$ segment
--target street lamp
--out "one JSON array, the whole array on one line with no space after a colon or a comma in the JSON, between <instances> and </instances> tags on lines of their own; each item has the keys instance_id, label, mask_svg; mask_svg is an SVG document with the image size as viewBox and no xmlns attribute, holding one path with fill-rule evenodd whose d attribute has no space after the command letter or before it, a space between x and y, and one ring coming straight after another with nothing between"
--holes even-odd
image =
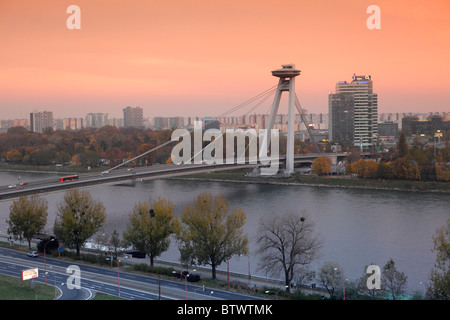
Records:
<instances>
[{"instance_id":1,"label":"street lamp","mask_svg":"<svg viewBox=\"0 0 450 320\"><path fill-rule=\"evenodd\" d=\"M47 284L47 280L46 265L46 246L49 242L54 241L54 238L51 239L44 244L44 266L45 280L45 284Z\"/></svg>"},{"instance_id":2,"label":"street lamp","mask_svg":"<svg viewBox=\"0 0 450 320\"><path fill-rule=\"evenodd\" d=\"M54 272L54 287L55 295L54 299L56 300L57 296L56 279L56 272ZM48 267L51 269L52 269L52 266ZM49 272L44 273L47 275Z\"/></svg>"},{"instance_id":3,"label":"street lamp","mask_svg":"<svg viewBox=\"0 0 450 320\"><path fill-rule=\"evenodd\" d=\"M120 272L119 265L120 261L121 260L117 259L118 269L117 267L118 275L118 295L120 299Z\"/></svg>"}]
</instances>

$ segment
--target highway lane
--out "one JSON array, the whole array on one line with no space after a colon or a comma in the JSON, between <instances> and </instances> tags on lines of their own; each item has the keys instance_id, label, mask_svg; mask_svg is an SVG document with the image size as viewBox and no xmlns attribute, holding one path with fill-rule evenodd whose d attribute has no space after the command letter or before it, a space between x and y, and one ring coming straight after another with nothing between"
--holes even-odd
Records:
<instances>
[{"instance_id":1,"label":"highway lane","mask_svg":"<svg viewBox=\"0 0 450 320\"><path fill-rule=\"evenodd\" d=\"M66 284L68 276L59 272L56 272L51 266L47 271L47 283L55 287L55 300L87 300L91 298L93 294L91 290L83 287L78 290L72 290L68 288ZM36 264L31 261L22 261L14 259L9 259L4 256L0 256L0 274L9 276L21 279L22 270L36 268ZM44 284L46 280L44 268L38 267L39 276L33 279L33 281ZM24 280L30 283L31 280Z\"/></svg>"},{"instance_id":2,"label":"highway lane","mask_svg":"<svg viewBox=\"0 0 450 320\"><path fill-rule=\"evenodd\" d=\"M0 201L18 197L24 195L55 192L70 188L76 188L102 184L114 184L123 181L134 181L138 179L152 179L170 176L177 176L215 170L227 170L245 168L252 168L262 165L251 164L246 160L244 164L198 164L186 164L180 165L168 164L159 164L150 166L131 168L118 168L113 170L107 169L102 172L78 174L79 178L77 181L73 181L59 182L57 177L45 179L38 179L34 181L22 181L18 180L16 184L6 185L0 186ZM311 155L295 156L295 161L310 160L316 158L320 154L309 154ZM343 157L343 154L322 154L322 156ZM280 165L285 160L284 157L279 157Z\"/></svg>"},{"instance_id":3,"label":"highway lane","mask_svg":"<svg viewBox=\"0 0 450 320\"><path fill-rule=\"evenodd\" d=\"M176 176L212 170L225 170L243 168L253 166L249 164L239 165L216 164L210 165L199 164L183 165L175 165L155 165L147 167L143 167L123 169L119 169L101 172L92 173L78 174L78 180L74 181L59 182L57 177L53 178L49 178L32 181L19 181L13 185L6 185L0 186L0 201L32 194L39 194L53 192L58 192L70 188L76 188L87 187L102 184L130 183L137 180L144 179L153 179L170 176ZM24 185L19 185L25 183Z\"/></svg>"},{"instance_id":4,"label":"highway lane","mask_svg":"<svg viewBox=\"0 0 450 320\"><path fill-rule=\"evenodd\" d=\"M254 297L221 290L212 289L178 280L169 280L120 271L120 268L105 268L88 265L76 262L70 262L53 258L46 258L46 265L44 265L44 257L32 258L27 256L25 252L0 247L0 273L21 277L21 270L39 267L39 281L45 282L45 271L47 271L47 284L56 285L63 294L59 299L76 300L84 300L89 299L93 292L101 292L132 300L186 300L259 300ZM75 283L72 272L67 272L68 266L77 266L80 270L80 290L68 289L68 285Z\"/></svg>"}]
</instances>

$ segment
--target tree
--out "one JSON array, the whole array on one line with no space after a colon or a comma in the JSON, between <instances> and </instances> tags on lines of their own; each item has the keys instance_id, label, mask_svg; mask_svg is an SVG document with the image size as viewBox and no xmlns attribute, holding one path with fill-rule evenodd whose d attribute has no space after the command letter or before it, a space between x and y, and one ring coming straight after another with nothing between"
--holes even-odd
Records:
<instances>
[{"instance_id":1,"label":"tree","mask_svg":"<svg viewBox=\"0 0 450 320\"><path fill-rule=\"evenodd\" d=\"M57 163L62 164L64 164L70 162L71 158L70 154L66 153L68 152L61 151L56 153L56 159Z\"/></svg>"},{"instance_id":2,"label":"tree","mask_svg":"<svg viewBox=\"0 0 450 320\"><path fill-rule=\"evenodd\" d=\"M34 235L43 231L47 221L47 210L48 208L47 201L35 195L27 197L20 197L18 200L14 200L10 208L9 220L7 220L8 226L8 234L13 235L15 239L27 239L29 248L31 249L31 241Z\"/></svg>"},{"instance_id":3,"label":"tree","mask_svg":"<svg viewBox=\"0 0 450 320\"><path fill-rule=\"evenodd\" d=\"M93 199L88 191L76 189L71 189L65 192L63 202L58 207L58 211L54 226L54 232L58 239L70 247L75 247L77 256L80 256L80 249L87 239L99 231L106 218L105 206L99 201Z\"/></svg>"},{"instance_id":4,"label":"tree","mask_svg":"<svg viewBox=\"0 0 450 320\"><path fill-rule=\"evenodd\" d=\"M30 155L30 160L32 164L43 165L47 165L51 163L51 154L49 150L45 148L41 148L33 151Z\"/></svg>"},{"instance_id":5,"label":"tree","mask_svg":"<svg viewBox=\"0 0 450 320\"><path fill-rule=\"evenodd\" d=\"M407 161L405 157L400 157L395 160L393 164L393 173L395 178L400 179L406 179L408 175L409 167L408 161Z\"/></svg>"},{"instance_id":6,"label":"tree","mask_svg":"<svg viewBox=\"0 0 450 320\"><path fill-rule=\"evenodd\" d=\"M371 274L367 272L369 266L367 265L366 265L363 270L363 274L357 281L358 290L362 295L366 295L371 297L373 299L377 298L380 294L382 290L375 288L377 287L371 288L369 288L367 283L368 279L371 275ZM375 263L371 263L370 265L375 265Z\"/></svg>"},{"instance_id":7,"label":"tree","mask_svg":"<svg viewBox=\"0 0 450 320\"><path fill-rule=\"evenodd\" d=\"M108 253L111 253L113 249L114 250L114 254L117 259L118 253L118 248L121 246L122 242L120 238L120 234L118 233L116 229L114 229L112 233L113 234L107 234L103 233L103 234L97 236L96 241L99 246L99 248L103 247L107 247L108 249L107 248Z\"/></svg>"},{"instance_id":8,"label":"tree","mask_svg":"<svg viewBox=\"0 0 450 320\"><path fill-rule=\"evenodd\" d=\"M393 172L392 167L390 162L382 161L378 163L377 178L384 179L392 179L394 175Z\"/></svg>"},{"instance_id":9,"label":"tree","mask_svg":"<svg viewBox=\"0 0 450 320\"><path fill-rule=\"evenodd\" d=\"M335 290L339 285L342 281L341 269L338 263L329 261L323 264L319 271L318 277L320 282L325 288L328 292L331 298L333 298L335 294Z\"/></svg>"},{"instance_id":10,"label":"tree","mask_svg":"<svg viewBox=\"0 0 450 320\"><path fill-rule=\"evenodd\" d=\"M397 145L398 156L400 157L404 157L407 155L408 151L408 146L404 133L401 133Z\"/></svg>"},{"instance_id":11,"label":"tree","mask_svg":"<svg viewBox=\"0 0 450 320\"><path fill-rule=\"evenodd\" d=\"M325 175L331 173L331 160L327 157L318 157L313 161L311 169L312 172L318 175Z\"/></svg>"},{"instance_id":12,"label":"tree","mask_svg":"<svg viewBox=\"0 0 450 320\"><path fill-rule=\"evenodd\" d=\"M222 262L226 261L235 255L248 254L248 237L242 233L246 218L245 214L240 208L232 208L226 199L219 195L213 197L206 192L199 195L194 201L193 205L185 207L181 216L181 220L183 225L177 236L180 244L179 248L183 257L189 256L190 260L201 265L210 265L212 269L212 279L216 279L216 269Z\"/></svg>"},{"instance_id":13,"label":"tree","mask_svg":"<svg viewBox=\"0 0 450 320\"><path fill-rule=\"evenodd\" d=\"M314 225L310 219L298 214L290 213L281 215L272 215L260 221L257 239L258 247L257 253L261 255L260 260L261 265L268 271L273 273L282 271L284 276L288 292L290 284L295 274L301 266L309 265L316 257L322 243L314 233Z\"/></svg>"},{"instance_id":14,"label":"tree","mask_svg":"<svg viewBox=\"0 0 450 320\"><path fill-rule=\"evenodd\" d=\"M382 287L385 291L391 295L393 300L396 300L400 295L404 293L406 288L407 282L407 277L404 273L397 270L393 259L389 259L389 260L383 268L382 273Z\"/></svg>"},{"instance_id":15,"label":"tree","mask_svg":"<svg viewBox=\"0 0 450 320\"><path fill-rule=\"evenodd\" d=\"M431 299L440 300L450 300L450 219L448 219L445 225L437 229L433 239L434 246L432 251L436 253L436 259L435 266L430 273L430 284L428 287L428 293Z\"/></svg>"},{"instance_id":16,"label":"tree","mask_svg":"<svg viewBox=\"0 0 450 320\"><path fill-rule=\"evenodd\" d=\"M126 231L124 230L123 237L125 244L131 245L137 250L148 255L150 259L151 266L154 266L154 258L159 256L169 248L170 242L169 236L178 231L179 227L178 219L173 214L173 203L159 197L158 196L157 200L148 202L138 202L134 207L130 215Z\"/></svg>"},{"instance_id":17,"label":"tree","mask_svg":"<svg viewBox=\"0 0 450 320\"><path fill-rule=\"evenodd\" d=\"M17 150L18 149L14 149L7 152L6 157L7 161L13 162L17 162L17 163L22 161L22 153Z\"/></svg>"},{"instance_id":18,"label":"tree","mask_svg":"<svg viewBox=\"0 0 450 320\"><path fill-rule=\"evenodd\" d=\"M363 174L364 178L369 179L373 179L377 178L378 167L379 165L376 161L372 160L367 160L366 163Z\"/></svg>"}]
</instances>

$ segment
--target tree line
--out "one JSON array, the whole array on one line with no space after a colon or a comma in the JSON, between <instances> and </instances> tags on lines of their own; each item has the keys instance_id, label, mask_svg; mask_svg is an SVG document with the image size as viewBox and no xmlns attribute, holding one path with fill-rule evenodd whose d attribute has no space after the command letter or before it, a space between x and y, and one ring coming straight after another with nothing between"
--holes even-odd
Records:
<instances>
[{"instance_id":1,"label":"tree line","mask_svg":"<svg viewBox=\"0 0 450 320\"><path fill-rule=\"evenodd\" d=\"M186 206L179 217L174 216L174 206L172 202L160 197L136 203L129 214L128 223L121 239L117 230L102 240L103 244L110 246L109 250L114 250L116 257L120 248L131 247L147 255L152 267L156 258L168 250L172 238L177 242L181 261L191 265L210 265L212 279L216 279L217 267L234 256L249 255L249 241L243 230L246 220L245 213L239 208L232 207L226 199L219 195L214 196L206 192L197 196L190 205ZM330 297L336 298L341 284L345 282L342 268L335 262L325 262L317 274L309 269L311 264L317 258L323 244L315 229L313 221L306 213L273 213L273 214L260 220L256 242L259 259L258 269L284 278L286 292L290 292L295 282L297 292L301 291L304 283L318 281L327 291ZM52 242L75 250L78 256L87 239L100 232L106 219L105 206L99 201L93 199L87 190L71 189L65 192L63 199L57 208L57 214L53 229ZM33 237L43 231L47 222L47 200L35 195L15 199L10 207L8 234L17 239L26 239L30 248ZM430 273L427 297L431 299L449 299L450 289L450 271L448 267L450 256L448 249L450 245L450 218L445 225L437 230L433 238L434 245L433 250L436 254L435 268ZM395 300L406 290L407 276L397 269L393 260L389 259L382 271L382 290L368 289L367 282L369 276L365 267L363 276L355 283L348 283L343 293L347 292L347 298L357 297L361 294L374 298L388 295Z\"/></svg>"},{"instance_id":2,"label":"tree line","mask_svg":"<svg viewBox=\"0 0 450 320\"><path fill-rule=\"evenodd\" d=\"M426 145L415 139L411 145L407 144L405 137L402 133L397 145L385 153L381 153L377 160L367 159L362 159L358 150L352 150L346 160L346 174L367 179L380 179L389 180L393 179L402 180L413 180L450 181L450 171L447 164L450 162L450 148L447 143L445 147L436 149ZM319 157L312 164L312 172L321 175L331 174L331 162L329 158L325 157Z\"/></svg>"},{"instance_id":3,"label":"tree line","mask_svg":"<svg viewBox=\"0 0 450 320\"><path fill-rule=\"evenodd\" d=\"M28 131L23 127L10 127L7 132L0 134L0 158L12 163L20 164L41 165L73 163L85 167L89 166L94 167L99 166L102 160L106 160L111 166L122 163L124 159L130 159L170 140L171 134L169 130L156 131L133 128L119 128L112 126L105 126L101 128L85 128L77 131L61 130L54 131L50 128L46 129L42 134ZM142 164L164 163L169 157L171 152L171 145L159 149L158 153L151 153L141 159Z\"/></svg>"}]
</instances>

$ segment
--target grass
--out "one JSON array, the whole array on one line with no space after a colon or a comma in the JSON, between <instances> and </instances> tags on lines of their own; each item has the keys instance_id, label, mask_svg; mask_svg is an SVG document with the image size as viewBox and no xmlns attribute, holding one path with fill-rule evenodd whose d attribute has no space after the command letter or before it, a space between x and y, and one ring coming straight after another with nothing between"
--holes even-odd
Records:
<instances>
[{"instance_id":1,"label":"grass","mask_svg":"<svg viewBox=\"0 0 450 320\"><path fill-rule=\"evenodd\" d=\"M18 278L13 277L4 275L0 275L0 300L53 300L55 295L55 291L54 287L50 285L46 285L39 283L35 282L34 288L30 288L30 280L26 280L24 281ZM91 300L124 300L124 299L114 296L103 293L98 292Z\"/></svg>"},{"instance_id":2,"label":"grass","mask_svg":"<svg viewBox=\"0 0 450 320\"><path fill-rule=\"evenodd\" d=\"M125 299L103 293L97 292L93 298L91 300L101 301L108 300L125 300Z\"/></svg>"},{"instance_id":3,"label":"grass","mask_svg":"<svg viewBox=\"0 0 450 320\"><path fill-rule=\"evenodd\" d=\"M0 300L53 300L55 295L55 290L53 286L45 285L40 283L34 282L34 288L30 288L30 280L26 280L24 281L18 278L12 277L10 276L0 275Z\"/></svg>"}]
</instances>

